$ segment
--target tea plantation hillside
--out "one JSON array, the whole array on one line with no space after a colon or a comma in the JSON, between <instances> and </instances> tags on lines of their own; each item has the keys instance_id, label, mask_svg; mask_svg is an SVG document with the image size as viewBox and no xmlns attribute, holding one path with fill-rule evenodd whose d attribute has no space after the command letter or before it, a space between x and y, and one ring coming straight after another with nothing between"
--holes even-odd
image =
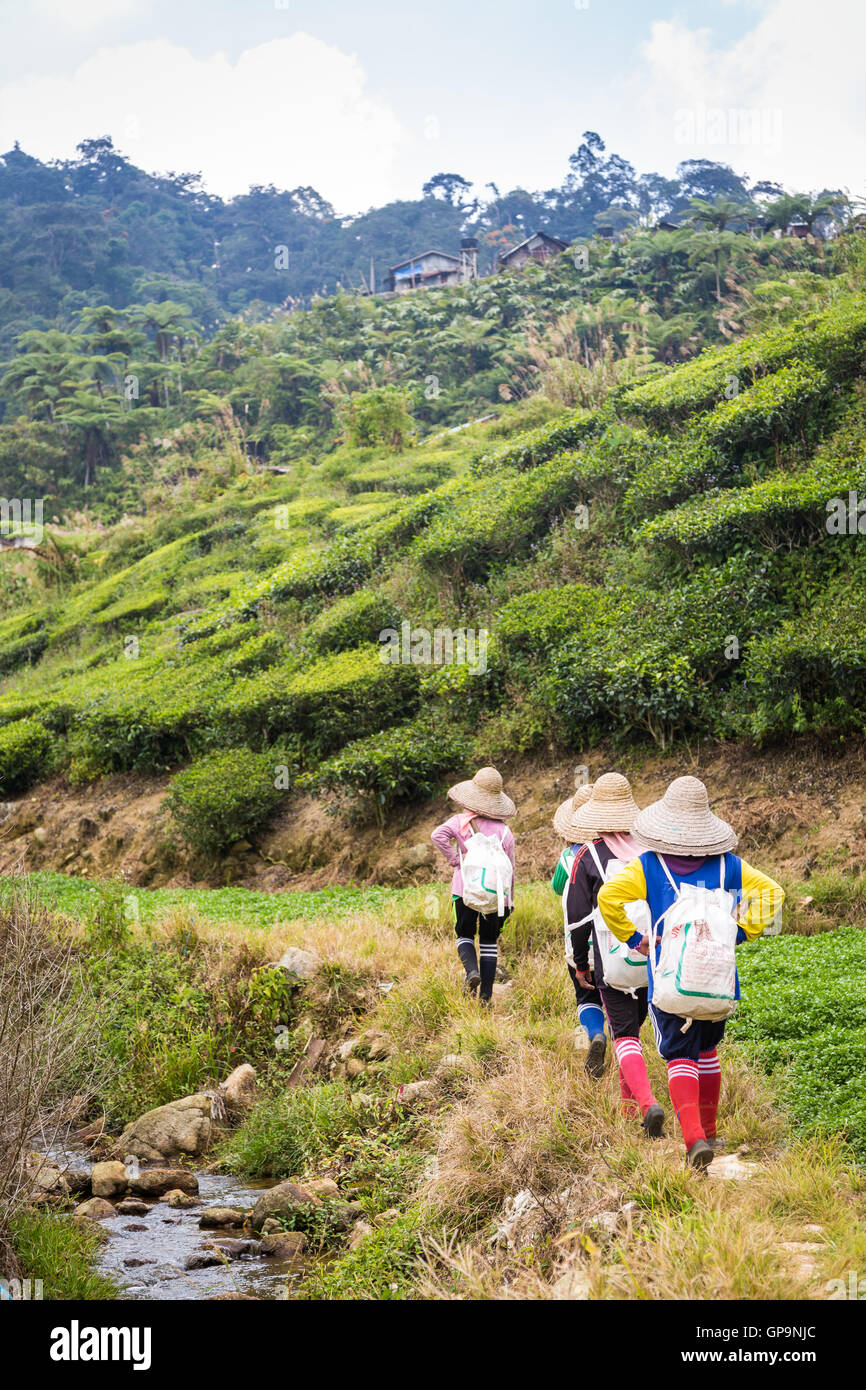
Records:
<instances>
[{"instance_id":1,"label":"tea plantation hillside","mask_svg":"<svg viewBox=\"0 0 866 1390\"><path fill-rule=\"evenodd\" d=\"M149 518L53 538L35 557L8 550L0 556L11 601L0 624L0 792L9 797L58 772L77 784L108 773L174 771L169 803L191 844L210 854L257 832L285 799L306 789L329 789L361 815L383 817L396 802L428 794L464 764L540 747L583 748L602 737L650 741L662 748L694 735L767 740L810 731L833 737L862 731L866 717L865 573L858 497L866 497L866 306L856 269L826 280L819 308L640 380L612 385L596 406L558 411L540 395L490 422L413 444L342 444L315 463L297 461L284 472L201 473ZM395 662L379 638L392 630Z\"/></svg>"}]
</instances>

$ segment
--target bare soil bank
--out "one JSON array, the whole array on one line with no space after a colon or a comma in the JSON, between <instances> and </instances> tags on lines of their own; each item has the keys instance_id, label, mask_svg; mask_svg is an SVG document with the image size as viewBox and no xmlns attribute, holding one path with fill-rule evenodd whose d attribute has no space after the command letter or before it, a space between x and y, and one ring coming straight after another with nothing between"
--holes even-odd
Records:
<instances>
[{"instance_id":1,"label":"bare soil bank","mask_svg":"<svg viewBox=\"0 0 866 1390\"><path fill-rule=\"evenodd\" d=\"M120 874L132 884L157 887L210 887L229 883L257 889L316 888L331 884L364 883L408 884L446 878L449 874L428 840L433 827L450 813L446 798L418 804L392 816L384 828L352 826L320 800L297 797L252 846L242 841L216 865L193 858L178 841L162 805L169 778L119 774L82 787L71 787L59 779L40 785L8 806L0 825L0 871L53 870L96 879ZM526 757L502 768L508 790L519 807L514 821L519 879L537 879L549 876L561 847L550 825L554 810L572 788L576 767L585 763L592 778L614 768L628 774L640 805L660 796L671 778L691 772L707 782L714 809L737 827L743 855L767 856L776 870L802 880L818 863L856 871L866 870L866 748L859 740L831 745L801 739L782 747L761 750L706 742L691 754L642 751L615 754L603 748L561 759Z\"/></svg>"}]
</instances>

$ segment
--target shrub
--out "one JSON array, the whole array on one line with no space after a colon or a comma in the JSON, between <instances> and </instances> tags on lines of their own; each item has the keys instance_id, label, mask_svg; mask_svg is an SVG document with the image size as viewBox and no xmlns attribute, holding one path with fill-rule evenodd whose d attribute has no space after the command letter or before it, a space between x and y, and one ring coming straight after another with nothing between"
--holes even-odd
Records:
<instances>
[{"instance_id":1,"label":"shrub","mask_svg":"<svg viewBox=\"0 0 866 1390\"><path fill-rule=\"evenodd\" d=\"M118 624L129 620L150 618L160 611L168 601L168 593L163 588L154 588L122 598L95 614L94 622L99 625Z\"/></svg>"},{"instance_id":2,"label":"shrub","mask_svg":"<svg viewBox=\"0 0 866 1390\"><path fill-rule=\"evenodd\" d=\"M866 351L866 309L860 297L850 296L829 308L781 328L776 328L720 349L707 351L694 361L628 390L622 397L624 409L638 413L658 425L669 425L723 402L732 379L736 378L741 391L768 373L776 372L797 360L827 373L832 382L848 379L857 372Z\"/></svg>"},{"instance_id":3,"label":"shrub","mask_svg":"<svg viewBox=\"0 0 866 1390\"><path fill-rule=\"evenodd\" d=\"M700 430L709 443L729 453L763 446L802 429L829 393L830 382L824 373L805 363L796 362L767 377L763 377L732 399L720 402L700 423Z\"/></svg>"},{"instance_id":4,"label":"shrub","mask_svg":"<svg viewBox=\"0 0 866 1390\"><path fill-rule=\"evenodd\" d=\"M34 613L25 613L0 620L0 674L10 671L27 662L33 662L41 655L48 643L48 632L46 628L44 614Z\"/></svg>"},{"instance_id":5,"label":"shrub","mask_svg":"<svg viewBox=\"0 0 866 1390\"><path fill-rule=\"evenodd\" d=\"M433 795L439 788L443 774L458 769L468 756L470 741L467 735L440 725L426 715L406 725L389 729L349 744L334 757L300 779L299 787L332 791L343 801L354 805L361 815L373 815L383 824L384 813L399 802Z\"/></svg>"},{"instance_id":6,"label":"shrub","mask_svg":"<svg viewBox=\"0 0 866 1390\"><path fill-rule=\"evenodd\" d=\"M576 461L573 455L561 455L541 465L531 473L501 473L480 479L469 478L451 486L448 508L434 518L413 544L413 555L428 568L448 568L467 578L482 578L494 557L527 550L532 541L547 530L555 516L584 499L575 478Z\"/></svg>"},{"instance_id":7,"label":"shrub","mask_svg":"<svg viewBox=\"0 0 866 1390\"><path fill-rule=\"evenodd\" d=\"M284 799L285 791L275 787L277 756L274 752L257 753L242 747L217 751L200 758L189 767L176 774L170 785L166 804L184 837L193 849L205 855L215 856L237 841L250 837L266 823Z\"/></svg>"},{"instance_id":8,"label":"shrub","mask_svg":"<svg viewBox=\"0 0 866 1390\"><path fill-rule=\"evenodd\" d=\"M709 446L706 437L686 437L660 439L658 456L637 472L629 484L624 496L625 508L637 519L649 517L705 490L730 485L742 479L737 463L728 458L717 448Z\"/></svg>"},{"instance_id":9,"label":"shrub","mask_svg":"<svg viewBox=\"0 0 866 1390\"><path fill-rule=\"evenodd\" d=\"M393 604L385 596L367 589L361 589L335 601L307 626L303 639L320 652L345 650L378 640L378 636L381 631L398 623L399 616Z\"/></svg>"},{"instance_id":10,"label":"shrub","mask_svg":"<svg viewBox=\"0 0 866 1390\"><path fill-rule=\"evenodd\" d=\"M862 487L866 478L866 463L861 460L833 460L824 455L810 468L797 473L780 471L748 487L709 492L640 525L635 536L653 546L660 545L685 554L703 551L721 556L757 544L772 550L824 538L828 500Z\"/></svg>"},{"instance_id":11,"label":"shrub","mask_svg":"<svg viewBox=\"0 0 866 1390\"><path fill-rule=\"evenodd\" d=\"M393 387L379 387L369 391L354 394L341 404L341 416L349 443L355 447L361 447L383 443L391 449L401 449L406 445L413 431L413 424L408 405L408 393Z\"/></svg>"},{"instance_id":12,"label":"shrub","mask_svg":"<svg viewBox=\"0 0 866 1390\"><path fill-rule=\"evenodd\" d=\"M279 666L236 683L221 692L211 720L224 739L266 739L281 733L289 734L308 763L355 737L371 733L411 712L418 700L418 668L383 664L379 647L372 645L331 654L305 668L286 671Z\"/></svg>"},{"instance_id":13,"label":"shrub","mask_svg":"<svg viewBox=\"0 0 866 1390\"><path fill-rule=\"evenodd\" d=\"M560 646L571 633L584 627L604 602L604 596L585 584L575 583L552 589L542 589L519 595L507 602L499 612L495 632L497 650L506 661L510 652L517 650L533 654Z\"/></svg>"},{"instance_id":14,"label":"shrub","mask_svg":"<svg viewBox=\"0 0 866 1390\"><path fill-rule=\"evenodd\" d=\"M51 768L53 739L44 726L35 719L25 718L0 726L0 792L7 793L24 789L40 778L47 776Z\"/></svg>"},{"instance_id":15,"label":"shrub","mask_svg":"<svg viewBox=\"0 0 866 1390\"><path fill-rule=\"evenodd\" d=\"M738 666L725 649L732 633L742 644L751 631L772 621L773 595L761 566L732 561L721 569L708 569L668 594L630 586L614 593L594 613L587 607L585 624L555 653L551 663L551 698L572 740L580 741L589 733L604 735L612 730L647 732L663 748L676 733L692 728L712 728L717 721L719 704L726 684L738 678Z\"/></svg>"},{"instance_id":16,"label":"shrub","mask_svg":"<svg viewBox=\"0 0 866 1390\"><path fill-rule=\"evenodd\" d=\"M802 615L783 622L775 632L749 646L743 676L750 692L752 708L748 722L748 731L756 736L824 730L841 732L862 731L866 726L866 629L862 596L845 580L824 595Z\"/></svg>"},{"instance_id":17,"label":"shrub","mask_svg":"<svg viewBox=\"0 0 866 1390\"><path fill-rule=\"evenodd\" d=\"M488 452L479 454L473 459L472 471L479 473L493 473L503 468L515 468L521 470L533 468L563 452L577 447L597 428L598 418L596 413L581 409L569 413L564 417L520 436L517 441L492 453Z\"/></svg>"}]
</instances>

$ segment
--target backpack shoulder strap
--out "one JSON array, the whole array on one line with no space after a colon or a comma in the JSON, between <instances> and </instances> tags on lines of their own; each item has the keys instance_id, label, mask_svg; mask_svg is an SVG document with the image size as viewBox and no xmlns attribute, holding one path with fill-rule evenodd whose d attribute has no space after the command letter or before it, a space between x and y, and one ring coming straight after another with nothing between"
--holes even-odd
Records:
<instances>
[{"instance_id":1,"label":"backpack shoulder strap","mask_svg":"<svg viewBox=\"0 0 866 1390\"><path fill-rule=\"evenodd\" d=\"M602 865L594 843L588 840L587 847L594 861L603 882L607 882L605 870Z\"/></svg>"},{"instance_id":2,"label":"backpack shoulder strap","mask_svg":"<svg viewBox=\"0 0 866 1390\"><path fill-rule=\"evenodd\" d=\"M680 888L675 881L670 871L661 854L657 852L656 856L676 896L680 895Z\"/></svg>"},{"instance_id":3,"label":"backpack shoulder strap","mask_svg":"<svg viewBox=\"0 0 866 1390\"><path fill-rule=\"evenodd\" d=\"M720 887L723 891L725 887L726 865L726 856L723 852L720 857Z\"/></svg>"}]
</instances>

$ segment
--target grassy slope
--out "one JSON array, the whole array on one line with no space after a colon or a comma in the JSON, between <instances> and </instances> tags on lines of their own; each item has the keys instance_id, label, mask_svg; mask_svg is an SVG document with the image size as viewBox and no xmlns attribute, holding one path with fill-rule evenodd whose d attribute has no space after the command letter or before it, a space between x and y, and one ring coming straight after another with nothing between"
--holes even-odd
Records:
<instances>
[{"instance_id":1,"label":"grassy slope","mask_svg":"<svg viewBox=\"0 0 866 1390\"><path fill-rule=\"evenodd\" d=\"M362 896L345 892L321 897L312 916L311 894L280 895L281 921L263 920L240 892L217 909L223 920L208 922L206 894L149 894L144 925L122 938L117 903L104 891L102 916L91 911L83 935L101 951L111 939L110 981L94 963L93 976L114 1009L133 1010L124 1027L107 1033L116 1084L106 1100L117 1124L130 1112L196 1088L246 1057L256 1062L264 1094L253 1116L224 1149L221 1160L245 1172L297 1176L327 1173L364 1205L374 1233L351 1253L324 1223L311 1232L334 1258L310 1273L301 1291L305 1297L562 1297L564 1276L591 1297L823 1297L825 1282L863 1264L864 1182L853 1161L866 1153L861 1064L847 1080L829 1075L828 1064L859 1047L866 982L866 934L845 924L858 907L853 896L837 901L833 932L763 941L739 951L744 998L725 1047L720 1131L757 1166L747 1182L715 1182L684 1171L676 1138L650 1146L618 1112L618 1086L611 1066L600 1086L588 1081L574 1043L575 1003L563 964L558 908L547 884L526 885L504 938L503 959L511 978L488 1015L463 997L444 888ZM291 944L315 951L323 961L322 973L300 995L267 996L260 983L273 977L258 968ZM488 1243L509 1198L527 1188L543 1207L514 1249ZM335 1068L299 1092L285 1089L286 1073L313 1034L330 1040ZM428 1104L402 1106L398 1087L417 1078L439 1077ZM73 920L82 922L86 888L72 883L60 897ZM349 1037L366 1070L349 1078L335 1051ZM670 1116L662 1066L646 1038L651 1076ZM388 1058L370 1059L372 1043L384 1037ZM442 1072L442 1058L457 1052L462 1066ZM813 1251L788 1250L783 1242L811 1242ZM842 988L847 1002L841 1018L832 1014ZM277 1023L288 1041L274 1050ZM40 885L50 898L57 880Z\"/></svg>"}]
</instances>

